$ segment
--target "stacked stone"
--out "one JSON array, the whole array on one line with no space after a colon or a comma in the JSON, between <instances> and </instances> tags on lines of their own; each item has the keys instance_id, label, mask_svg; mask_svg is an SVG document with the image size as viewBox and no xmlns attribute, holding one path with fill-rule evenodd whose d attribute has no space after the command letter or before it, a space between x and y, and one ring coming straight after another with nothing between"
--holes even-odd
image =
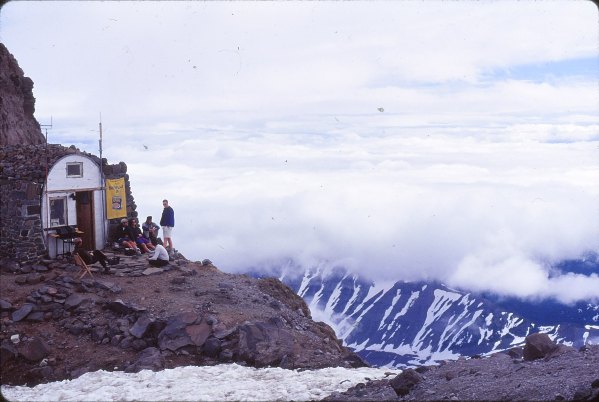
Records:
<instances>
[{"instance_id":1,"label":"stacked stone","mask_svg":"<svg viewBox=\"0 0 599 402\"><path fill-rule=\"evenodd\" d=\"M128 216L137 216L136 207L132 194L126 164L122 162L109 166L105 158L101 161L97 156L81 151L74 146L66 147L59 144L49 144L27 145L26 144L0 146L0 258L13 258L20 262L34 262L45 255L47 251L42 229L41 210L43 189L47 173L57 160L69 154L80 154L90 157L98 165L102 164L104 172L107 178L125 178L128 212ZM112 220L111 225L118 225L118 220Z\"/></svg>"}]
</instances>

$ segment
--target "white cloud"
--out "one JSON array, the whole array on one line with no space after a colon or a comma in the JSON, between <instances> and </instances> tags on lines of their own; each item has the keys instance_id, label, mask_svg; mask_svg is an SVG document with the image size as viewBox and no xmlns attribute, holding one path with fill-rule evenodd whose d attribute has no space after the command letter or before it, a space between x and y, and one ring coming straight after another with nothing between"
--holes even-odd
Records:
<instances>
[{"instance_id":1,"label":"white cloud","mask_svg":"<svg viewBox=\"0 0 599 402\"><path fill-rule=\"evenodd\" d=\"M562 299L592 297L596 278L548 277L547 264L597 249L599 189L596 69L583 74L571 65L597 57L597 9L591 2L299 2L9 2L1 11L2 40L35 83L36 115L43 124L55 117L50 142L73 143L96 153L100 111L104 127L104 157L128 163L139 214L160 217L162 198L169 198L176 212L175 246L191 259L209 258L226 271L292 260L308 265L326 261L380 277L408 279L428 278L527 297L535 294ZM586 290L574 293L572 285Z\"/></svg>"}]
</instances>

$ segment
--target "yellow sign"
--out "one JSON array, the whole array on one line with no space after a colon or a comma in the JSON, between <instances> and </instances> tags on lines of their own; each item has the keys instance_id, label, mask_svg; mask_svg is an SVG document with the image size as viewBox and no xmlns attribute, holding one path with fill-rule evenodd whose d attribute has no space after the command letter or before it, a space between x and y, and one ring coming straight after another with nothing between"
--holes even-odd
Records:
<instances>
[{"instance_id":1,"label":"yellow sign","mask_svg":"<svg viewBox=\"0 0 599 402\"><path fill-rule=\"evenodd\" d=\"M125 184L124 178L117 179L106 179L107 218L110 219L122 218L127 216Z\"/></svg>"}]
</instances>

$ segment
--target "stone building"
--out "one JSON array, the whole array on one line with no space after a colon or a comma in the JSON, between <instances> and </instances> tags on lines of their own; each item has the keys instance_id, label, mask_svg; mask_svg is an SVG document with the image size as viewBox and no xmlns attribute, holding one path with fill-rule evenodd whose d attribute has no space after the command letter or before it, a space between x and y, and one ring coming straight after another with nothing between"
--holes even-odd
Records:
<instances>
[{"instance_id":1,"label":"stone building","mask_svg":"<svg viewBox=\"0 0 599 402\"><path fill-rule=\"evenodd\" d=\"M80 230L86 249L103 248L106 243L114 239L114 233L119 219L106 219L102 176L107 179L124 178L127 217L137 217L136 207L132 196L125 163L111 165L94 155L80 151L73 146L67 147L57 144L47 144L34 115L35 101L33 94L33 81L24 75L14 56L0 42L0 259L9 258L24 262L33 262L46 255L53 257L57 254L58 242L48 234L60 226L77 226Z\"/></svg>"},{"instance_id":2,"label":"stone building","mask_svg":"<svg viewBox=\"0 0 599 402\"><path fill-rule=\"evenodd\" d=\"M83 232L82 236L88 249L104 248L105 244L114 241L114 233L119 221L106 219L103 203L103 183L101 183L100 166L103 168L104 178L111 179L124 178L127 203L127 217L137 217L136 207L131 191L126 164L122 162L112 165L94 155L80 151L73 146L67 147L56 144L36 144L34 145L7 145L0 147L0 258L11 258L22 262L35 261L45 256L54 257L57 249L63 245L47 235L53 232L52 227L69 225L76 226Z\"/></svg>"}]
</instances>

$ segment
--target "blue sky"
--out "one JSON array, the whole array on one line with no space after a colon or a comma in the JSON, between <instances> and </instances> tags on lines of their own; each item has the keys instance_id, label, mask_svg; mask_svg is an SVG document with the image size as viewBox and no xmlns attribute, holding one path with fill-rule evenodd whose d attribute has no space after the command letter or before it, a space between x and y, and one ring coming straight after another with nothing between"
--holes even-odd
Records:
<instances>
[{"instance_id":1,"label":"blue sky","mask_svg":"<svg viewBox=\"0 0 599 402\"><path fill-rule=\"evenodd\" d=\"M599 100L597 7L590 1L396 2L10 2L1 9L0 38L34 82L37 120L43 124L53 121L48 140L96 152L100 113L103 121L105 154L111 162L127 161L140 215L160 216L162 198L170 199L179 221L174 236L175 246L191 259L211 258L224 271L280 264L290 259L306 267L318 264L339 265L383 279L436 279L452 285L525 297L553 297L566 301L599 297L598 276L549 276L551 263L598 250L599 226Z\"/></svg>"}]
</instances>

